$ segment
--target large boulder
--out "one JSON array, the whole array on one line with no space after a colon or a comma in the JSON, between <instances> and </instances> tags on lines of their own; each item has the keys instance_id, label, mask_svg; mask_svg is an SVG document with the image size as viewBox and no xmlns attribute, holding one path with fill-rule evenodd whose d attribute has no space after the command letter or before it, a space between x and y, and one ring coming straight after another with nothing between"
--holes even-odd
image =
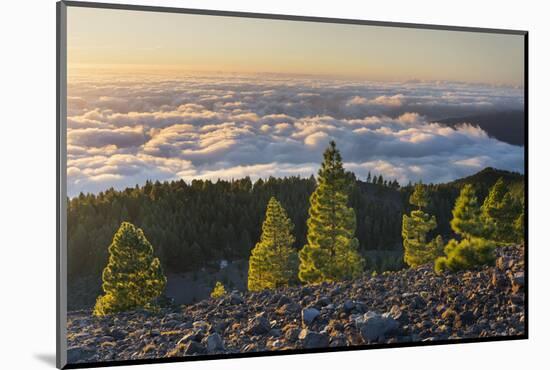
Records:
<instances>
[{"instance_id":1,"label":"large boulder","mask_svg":"<svg viewBox=\"0 0 550 370\"><path fill-rule=\"evenodd\" d=\"M399 322L391 317L389 314L385 314L381 315L375 312L370 311L356 318L355 323L360 332L361 336L365 342L381 341L385 339L386 336L395 332L399 327Z\"/></svg>"}]
</instances>

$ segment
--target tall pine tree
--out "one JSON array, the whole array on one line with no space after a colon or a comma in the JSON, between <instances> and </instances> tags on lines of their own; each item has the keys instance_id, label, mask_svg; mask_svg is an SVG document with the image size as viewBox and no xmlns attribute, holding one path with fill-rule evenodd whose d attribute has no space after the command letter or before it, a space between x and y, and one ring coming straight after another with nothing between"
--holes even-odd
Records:
<instances>
[{"instance_id":1,"label":"tall pine tree","mask_svg":"<svg viewBox=\"0 0 550 370\"><path fill-rule=\"evenodd\" d=\"M424 264L433 262L435 259L443 254L443 240L439 235L428 243L427 238L428 233L437 227L436 217L430 215L421 209L428 206L429 199L426 187L420 183L415 186L415 190L409 199L409 203L418 207L418 209L411 211L410 216L403 214L402 231L404 254L404 260L409 266L414 267Z\"/></svg>"},{"instance_id":2,"label":"tall pine tree","mask_svg":"<svg viewBox=\"0 0 550 370\"><path fill-rule=\"evenodd\" d=\"M292 232L294 226L288 217L285 210L275 197L271 197L267 206L265 219L262 226L262 233L259 241L253 249L249 260L248 283L248 289L251 291L257 291L265 289L272 289L288 285L296 279L298 260L296 251L293 247L295 239Z\"/></svg>"},{"instance_id":3,"label":"tall pine tree","mask_svg":"<svg viewBox=\"0 0 550 370\"><path fill-rule=\"evenodd\" d=\"M463 238L482 237L486 235L486 229L481 216L481 210L479 206L477 197L474 188L471 184L467 184L462 188L459 196L456 200L455 206L452 212L453 218L451 221L451 227L454 232Z\"/></svg>"},{"instance_id":4,"label":"tall pine tree","mask_svg":"<svg viewBox=\"0 0 550 370\"><path fill-rule=\"evenodd\" d=\"M103 272L103 283L102 287L105 294L98 297L93 313L98 316L144 307L148 308L154 306L154 300L163 293L166 283L166 278L163 273L159 259L154 256L153 248L144 235L142 230L127 222L123 222L115 235L109 248L109 261Z\"/></svg>"},{"instance_id":5,"label":"tall pine tree","mask_svg":"<svg viewBox=\"0 0 550 370\"><path fill-rule=\"evenodd\" d=\"M355 236L356 224L355 211L348 204L348 195L350 188L349 179L344 170L341 156L334 141L331 141L329 146L324 153L324 160L318 174L318 184L310 199L309 218L307 222L307 243L299 253L300 260L299 277L302 282L309 283L317 283L325 281L337 281L357 277L363 270L364 261L358 251L358 240Z\"/></svg>"}]
</instances>

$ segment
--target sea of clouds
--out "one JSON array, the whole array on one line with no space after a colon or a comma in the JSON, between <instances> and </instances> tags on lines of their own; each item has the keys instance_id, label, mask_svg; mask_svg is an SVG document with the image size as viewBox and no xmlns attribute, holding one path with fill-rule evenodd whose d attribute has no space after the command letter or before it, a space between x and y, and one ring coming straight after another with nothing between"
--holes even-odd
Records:
<instances>
[{"instance_id":1,"label":"sea of clouds","mask_svg":"<svg viewBox=\"0 0 550 370\"><path fill-rule=\"evenodd\" d=\"M74 196L81 192L98 192L111 187L120 189L150 180L239 178L249 176L254 179L272 176L310 175L316 173L328 140L335 140L342 153L346 167L362 179L370 172L404 183L409 181L444 182L472 174L488 166L520 172L524 170L524 148L502 142L490 137L482 130L467 123L455 128L436 123L442 119L510 109L523 109L523 88L442 82L411 81L399 83L364 82L289 76L265 75L191 74L174 77L143 75L128 77L121 75L105 75L98 77L70 76L68 88L67 174L68 196Z\"/></svg>"}]
</instances>

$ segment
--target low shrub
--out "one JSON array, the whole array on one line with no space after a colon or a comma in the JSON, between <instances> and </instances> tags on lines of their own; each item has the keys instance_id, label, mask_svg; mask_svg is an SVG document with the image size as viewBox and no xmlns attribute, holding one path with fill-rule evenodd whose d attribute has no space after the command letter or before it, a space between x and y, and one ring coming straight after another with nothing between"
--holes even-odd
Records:
<instances>
[{"instance_id":1,"label":"low shrub","mask_svg":"<svg viewBox=\"0 0 550 370\"><path fill-rule=\"evenodd\" d=\"M495 243L484 239L476 238L471 238L469 239L464 239L459 242L452 238L446 246L444 250L445 256L437 258L435 262L434 268L437 273L447 270L455 272L456 271L464 270L495 263Z\"/></svg>"}]
</instances>

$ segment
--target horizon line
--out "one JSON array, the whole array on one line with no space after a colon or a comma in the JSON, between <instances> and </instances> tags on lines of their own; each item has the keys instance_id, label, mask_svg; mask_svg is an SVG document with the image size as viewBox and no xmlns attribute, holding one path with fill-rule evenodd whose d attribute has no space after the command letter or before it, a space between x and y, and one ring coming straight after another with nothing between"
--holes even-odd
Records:
<instances>
[{"instance_id":1,"label":"horizon line","mask_svg":"<svg viewBox=\"0 0 550 370\"><path fill-rule=\"evenodd\" d=\"M302 77L313 78L321 80L346 81L353 81L359 83L363 83L374 82L378 83L419 84L430 84L443 83L476 86L485 86L495 88L525 89L525 83L507 83L480 81L472 81L452 79L428 79L411 76L407 78L397 78L393 79L379 78L367 75L345 74L317 73L290 72L276 71L272 70L258 71L221 69L217 68L203 69L175 64L101 63L69 63L67 66L68 76L81 77L84 75L83 71L89 71L94 70L103 74L109 73L126 75L135 73L135 74L155 76L168 75L172 73L184 73L208 76L215 75L252 76L297 77ZM87 73L86 75L92 77L94 73Z\"/></svg>"}]
</instances>

